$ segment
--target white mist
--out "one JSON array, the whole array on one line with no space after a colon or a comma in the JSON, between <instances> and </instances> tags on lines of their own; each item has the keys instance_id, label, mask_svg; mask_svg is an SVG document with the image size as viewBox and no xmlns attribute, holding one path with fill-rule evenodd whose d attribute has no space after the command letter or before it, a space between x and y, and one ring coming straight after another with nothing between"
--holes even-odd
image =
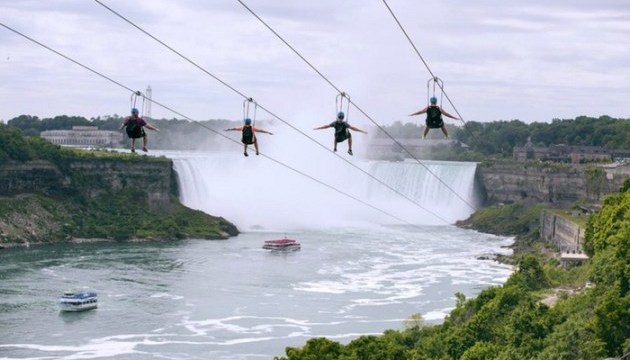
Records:
<instances>
[{"instance_id":1,"label":"white mist","mask_svg":"<svg viewBox=\"0 0 630 360\"><path fill-rule=\"evenodd\" d=\"M422 165L416 162L399 162L363 161L345 154L346 144L340 144L339 153L353 163L387 185L382 184L325 150L307 152L319 155L302 158L284 152L274 153L271 139L265 138L260 149L270 156L339 190L361 201L357 201L263 157L254 155L252 148L249 157L244 157L241 151L214 153L183 153L173 156L175 169L179 176L181 200L185 205L216 216L221 216L234 223L243 231L254 230L286 231L292 229L309 229L327 227L386 225L407 223L421 225L444 225L467 217L473 212L476 201L474 186L475 163L422 161Z\"/></svg>"}]
</instances>

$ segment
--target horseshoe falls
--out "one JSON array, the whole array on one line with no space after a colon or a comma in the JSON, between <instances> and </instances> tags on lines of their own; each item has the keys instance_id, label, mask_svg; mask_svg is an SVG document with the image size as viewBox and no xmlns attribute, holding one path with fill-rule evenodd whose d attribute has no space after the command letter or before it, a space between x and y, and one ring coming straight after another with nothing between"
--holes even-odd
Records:
<instances>
[{"instance_id":1,"label":"horseshoe falls","mask_svg":"<svg viewBox=\"0 0 630 360\"><path fill-rule=\"evenodd\" d=\"M221 216L235 223L241 230L254 229L278 230L329 227L407 224L416 225L446 225L467 217L473 212L479 201L475 185L476 163L427 161L415 162L356 161L357 169L343 161L304 161L294 167L299 173L261 157L221 153L191 153L172 156L179 181L180 198L185 205L215 215Z\"/></svg>"}]
</instances>

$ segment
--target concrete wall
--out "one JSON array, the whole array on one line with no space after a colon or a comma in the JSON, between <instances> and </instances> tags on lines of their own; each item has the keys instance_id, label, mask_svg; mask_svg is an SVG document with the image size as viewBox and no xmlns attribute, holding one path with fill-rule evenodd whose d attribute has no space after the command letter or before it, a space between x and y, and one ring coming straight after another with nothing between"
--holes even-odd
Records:
<instances>
[{"instance_id":1,"label":"concrete wall","mask_svg":"<svg viewBox=\"0 0 630 360\"><path fill-rule=\"evenodd\" d=\"M543 210L541 214L540 223L540 234L541 238L557 248L559 250L563 252L581 252L584 239L584 229L575 223L558 216L550 211Z\"/></svg>"}]
</instances>

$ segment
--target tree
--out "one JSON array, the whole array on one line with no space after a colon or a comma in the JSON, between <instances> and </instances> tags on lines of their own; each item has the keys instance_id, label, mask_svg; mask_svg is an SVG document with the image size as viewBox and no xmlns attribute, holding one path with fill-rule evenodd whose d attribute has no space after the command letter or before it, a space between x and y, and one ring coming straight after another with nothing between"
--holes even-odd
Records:
<instances>
[{"instance_id":1,"label":"tree","mask_svg":"<svg viewBox=\"0 0 630 360\"><path fill-rule=\"evenodd\" d=\"M548 286L549 282L538 259L532 255L526 255L518 262L518 269L514 275L510 277L505 286L514 285L521 286L529 290L537 290Z\"/></svg>"}]
</instances>

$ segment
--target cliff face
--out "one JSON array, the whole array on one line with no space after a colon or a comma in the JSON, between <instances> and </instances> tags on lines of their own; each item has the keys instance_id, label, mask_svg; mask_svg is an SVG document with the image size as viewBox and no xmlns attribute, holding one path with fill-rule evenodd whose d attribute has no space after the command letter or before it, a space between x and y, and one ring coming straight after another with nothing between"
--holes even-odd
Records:
<instances>
[{"instance_id":1,"label":"cliff face","mask_svg":"<svg viewBox=\"0 0 630 360\"><path fill-rule=\"evenodd\" d=\"M176 175L172 168L172 161L164 159L164 161L140 162L129 163L111 160L89 161L78 161L70 164L70 176L63 179L64 184L82 189L84 195L90 198L96 198L114 192L129 190L141 191L146 194L148 206L152 209L158 209L171 206L171 195L177 197Z\"/></svg>"},{"instance_id":2,"label":"cliff face","mask_svg":"<svg viewBox=\"0 0 630 360\"><path fill-rule=\"evenodd\" d=\"M63 187L63 183L61 174L58 168L54 164L44 161L34 161L26 163L7 163L0 166L0 195L4 196L39 191L45 193L52 193Z\"/></svg>"},{"instance_id":3,"label":"cliff face","mask_svg":"<svg viewBox=\"0 0 630 360\"><path fill-rule=\"evenodd\" d=\"M190 237L216 239L237 235L238 231L234 225L223 219L184 207L178 200L176 174L172 168L172 162L167 159L113 155L109 156L61 160L56 163L44 161L34 161L22 163L12 162L0 164L0 247L21 244L64 241L80 238L109 239L123 240L128 239L169 239Z\"/></svg>"},{"instance_id":4,"label":"cliff face","mask_svg":"<svg viewBox=\"0 0 630 360\"><path fill-rule=\"evenodd\" d=\"M526 203L569 204L581 199L585 199L590 202L598 202L606 195L618 191L626 176L614 176L601 168L590 165L531 163L511 163L482 164L478 168L478 178L483 185L483 190L485 197L485 202L490 204L499 202L508 203L515 202Z\"/></svg>"},{"instance_id":5,"label":"cliff face","mask_svg":"<svg viewBox=\"0 0 630 360\"><path fill-rule=\"evenodd\" d=\"M177 196L175 173L172 169L172 163L168 160L139 162L135 161L123 161L119 159L91 159L89 160L78 160L70 162L61 167L46 161L35 161L24 163L10 163L0 166L0 196L8 196L26 193L36 193L54 196L77 195L93 198L125 190L134 190L146 192L149 206L155 209L171 204L171 194Z\"/></svg>"}]
</instances>

